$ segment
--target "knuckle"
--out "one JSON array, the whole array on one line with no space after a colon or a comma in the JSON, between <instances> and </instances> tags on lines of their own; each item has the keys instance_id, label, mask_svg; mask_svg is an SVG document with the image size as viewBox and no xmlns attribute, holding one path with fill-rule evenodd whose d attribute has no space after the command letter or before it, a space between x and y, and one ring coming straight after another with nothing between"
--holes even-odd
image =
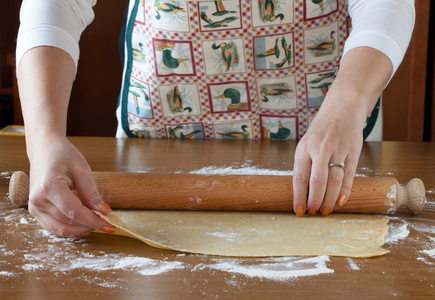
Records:
<instances>
[{"instance_id":1,"label":"knuckle","mask_svg":"<svg viewBox=\"0 0 435 300\"><path fill-rule=\"evenodd\" d=\"M299 184L306 184L308 183L308 179L304 174L300 173L296 173L293 175L293 179L294 183Z\"/></svg>"},{"instance_id":2,"label":"knuckle","mask_svg":"<svg viewBox=\"0 0 435 300\"><path fill-rule=\"evenodd\" d=\"M57 175L48 179L42 183L41 188L42 193L46 194L50 194L53 190L54 189L56 189L60 187L67 187L70 185L65 177L61 175Z\"/></svg>"},{"instance_id":3,"label":"knuckle","mask_svg":"<svg viewBox=\"0 0 435 300\"><path fill-rule=\"evenodd\" d=\"M43 206L45 201L45 197L39 196L33 196L33 195L29 197L29 208L32 207L41 207Z\"/></svg>"},{"instance_id":4,"label":"knuckle","mask_svg":"<svg viewBox=\"0 0 435 300\"><path fill-rule=\"evenodd\" d=\"M37 209L33 204L29 203L28 208L29 214L36 218L37 214Z\"/></svg>"},{"instance_id":5,"label":"knuckle","mask_svg":"<svg viewBox=\"0 0 435 300\"><path fill-rule=\"evenodd\" d=\"M36 218L40 211L45 209L47 205L47 201L45 197L41 195L42 196L31 196L29 197L28 206L28 210L29 214Z\"/></svg>"},{"instance_id":6,"label":"knuckle","mask_svg":"<svg viewBox=\"0 0 435 300\"><path fill-rule=\"evenodd\" d=\"M339 185L341 184L343 180L343 176L339 174L332 174L329 179L329 183L333 185Z\"/></svg>"},{"instance_id":7,"label":"knuckle","mask_svg":"<svg viewBox=\"0 0 435 300\"><path fill-rule=\"evenodd\" d=\"M347 185L344 184L341 188L342 193L344 193L348 195L350 194L351 190L351 186Z\"/></svg>"},{"instance_id":8,"label":"knuckle","mask_svg":"<svg viewBox=\"0 0 435 300\"><path fill-rule=\"evenodd\" d=\"M301 140L298 144L298 145L295 151L295 157L301 157L307 155L308 150L307 148L307 144L303 141Z\"/></svg>"},{"instance_id":9,"label":"knuckle","mask_svg":"<svg viewBox=\"0 0 435 300\"><path fill-rule=\"evenodd\" d=\"M327 181L326 177L322 176L315 176L311 178L310 183L312 185L316 186L320 186L325 185Z\"/></svg>"},{"instance_id":10,"label":"knuckle","mask_svg":"<svg viewBox=\"0 0 435 300\"><path fill-rule=\"evenodd\" d=\"M80 220L81 214L80 210L75 208L74 208L67 210L66 216L73 221L77 221Z\"/></svg>"},{"instance_id":11,"label":"knuckle","mask_svg":"<svg viewBox=\"0 0 435 300\"><path fill-rule=\"evenodd\" d=\"M72 219L69 219L64 222L64 223L68 225L75 225L78 223Z\"/></svg>"},{"instance_id":12,"label":"knuckle","mask_svg":"<svg viewBox=\"0 0 435 300\"><path fill-rule=\"evenodd\" d=\"M101 201L101 197L99 192L97 191L95 191L88 194L87 198L92 201L98 202Z\"/></svg>"}]
</instances>

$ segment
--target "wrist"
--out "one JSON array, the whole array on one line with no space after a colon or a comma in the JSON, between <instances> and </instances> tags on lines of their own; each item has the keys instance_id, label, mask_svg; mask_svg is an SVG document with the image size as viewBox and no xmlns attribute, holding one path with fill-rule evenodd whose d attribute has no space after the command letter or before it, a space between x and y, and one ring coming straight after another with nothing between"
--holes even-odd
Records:
<instances>
[{"instance_id":1,"label":"wrist","mask_svg":"<svg viewBox=\"0 0 435 300\"><path fill-rule=\"evenodd\" d=\"M368 115L369 116L377 102L379 96L368 94L363 91L361 91L357 88L349 88L337 85L331 87L326 96L322 105L321 109L329 110L333 115L350 115L357 120L365 121Z\"/></svg>"},{"instance_id":2,"label":"wrist","mask_svg":"<svg viewBox=\"0 0 435 300\"><path fill-rule=\"evenodd\" d=\"M47 151L51 147L60 143L67 141L66 135L64 132L56 130L44 130L32 129L28 130L26 129L26 133L25 137L26 141L26 147L28 158L32 163L34 156L39 156L42 152Z\"/></svg>"}]
</instances>

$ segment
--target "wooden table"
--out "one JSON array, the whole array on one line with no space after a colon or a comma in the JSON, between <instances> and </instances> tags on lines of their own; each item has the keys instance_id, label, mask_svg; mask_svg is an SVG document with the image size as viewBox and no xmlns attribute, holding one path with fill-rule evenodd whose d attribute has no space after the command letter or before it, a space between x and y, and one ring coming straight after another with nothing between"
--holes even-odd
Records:
<instances>
[{"instance_id":1,"label":"wooden table","mask_svg":"<svg viewBox=\"0 0 435 300\"><path fill-rule=\"evenodd\" d=\"M314 264L302 258L270 259L214 257L176 253L152 248L132 239L98 234L79 239L60 239L41 229L25 209L17 209L7 202L8 175L15 170L29 171L24 139L20 137L0 137L0 254L0 299L98 298L109 299L176 299L191 298L210 299L247 298L251 299L292 298L388 298L397 296L407 298L435 298L435 143L422 143L374 142L365 144L357 172L357 176L394 176L403 184L415 177L421 178L426 184L428 202L425 211L416 216L400 210L390 221L393 240L383 246L392 252L386 256L369 259L353 259L333 257L314 258ZM82 151L94 171L151 172L188 172L207 167L220 168L232 166L238 168L249 166L278 170L292 170L295 142L239 141L194 141L97 138L71 138L72 142ZM312 275L302 276L303 272L311 269ZM254 268L261 270L255 275Z\"/></svg>"}]
</instances>

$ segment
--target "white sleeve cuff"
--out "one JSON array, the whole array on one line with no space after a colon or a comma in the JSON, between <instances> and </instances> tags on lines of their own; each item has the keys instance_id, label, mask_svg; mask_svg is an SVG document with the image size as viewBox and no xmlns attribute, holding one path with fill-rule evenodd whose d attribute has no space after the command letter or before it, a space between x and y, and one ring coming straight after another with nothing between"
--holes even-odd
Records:
<instances>
[{"instance_id":1,"label":"white sleeve cuff","mask_svg":"<svg viewBox=\"0 0 435 300\"><path fill-rule=\"evenodd\" d=\"M373 30L367 30L351 35L346 42L343 52L343 56L349 51L355 48L360 47L370 47L375 49L383 53L389 58L392 63L393 67L393 71L392 76L394 74L401 63L406 50L407 49L402 49L395 39L389 35L385 33L379 31Z\"/></svg>"},{"instance_id":2,"label":"white sleeve cuff","mask_svg":"<svg viewBox=\"0 0 435 300\"><path fill-rule=\"evenodd\" d=\"M415 20L414 0L380 0L376 1L364 0L349 0L349 12L352 18L352 31L345 44L343 52L343 56L349 51L357 47L370 47L382 52L389 58L393 66L392 77L402 61L410 42Z\"/></svg>"},{"instance_id":3,"label":"white sleeve cuff","mask_svg":"<svg viewBox=\"0 0 435 300\"><path fill-rule=\"evenodd\" d=\"M46 25L41 25L31 29L20 34L20 39L18 40L16 52L16 67L18 68L19 63L24 53L33 48L40 46L50 46L59 48L67 52L72 58L77 68L79 56L79 47L77 41L67 33L59 28L54 26Z\"/></svg>"},{"instance_id":4,"label":"white sleeve cuff","mask_svg":"<svg viewBox=\"0 0 435 300\"><path fill-rule=\"evenodd\" d=\"M92 22L94 15L92 8L96 3L96 0L24 0L21 7L20 16L20 26L17 39L16 60L17 69L22 57L27 51L35 47L42 46L51 46L59 48L67 52L72 58L77 68L79 53L79 46L78 44L81 34L88 24Z\"/></svg>"}]
</instances>

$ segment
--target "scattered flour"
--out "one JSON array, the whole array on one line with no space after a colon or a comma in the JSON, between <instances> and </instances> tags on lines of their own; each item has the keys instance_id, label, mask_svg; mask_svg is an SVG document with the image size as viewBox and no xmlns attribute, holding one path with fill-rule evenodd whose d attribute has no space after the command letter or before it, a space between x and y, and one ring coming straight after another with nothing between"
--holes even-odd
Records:
<instances>
[{"instance_id":1,"label":"scattered flour","mask_svg":"<svg viewBox=\"0 0 435 300\"><path fill-rule=\"evenodd\" d=\"M298 257L281 257L258 260L253 264L247 263L239 259L216 259L214 264L205 264L196 268L199 269L204 269L206 268L233 273L241 274L247 277L254 277L279 281L283 281L300 277L317 275L329 273L334 273L334 270L327 267L327 263L331 259L327 256L319 256L315 257L304 258Z\"/></svg>"},{"instance_id":2,"label":"scattered flour","mask_svg":"<svg viewBox=\"0 0 435 300\"><path fill-rule=\"evenodd\" d=\"M8 277L14 276L14 273L6 271L0 271L0 276L10 276Z\"/></svg>"},{"instance_id":3,"label":"scattered flour","mask_svg":"<svg viewBox=\"0 0 435 300\"><path fill-rule=\"evenodd\" d=\"M253 166L243 166L239 168L231 166L225 167L216 167L211 166L205 167L200 169L189 172L189 174L215 175L282 175L291 176L293 173L293 171L284 171L280 170L264 169Z\"/></svg>"},{"instance_id":4,"label":"scattered flour","mask_svg":"<svg viewBox=\"0 0 435 300\"><path fill-rule=\"evenodd\" d=\"M433 196L434 190L429 190L431 191L426 191L426 195L431 194L432 198L428 197L424 211L430 212L430 216L423 216L416 218L414 222L410 223L410 227L414 230L418 231L420 235L419 240L419 247L418 252L421 256L416 259L428 265L435 266L435 220L433 216L435 212L435 202Z\"/></svg>"},{"instance_id":5,"label":"scattered flour","mask_svg":"<svg viewBox=\"0 0 435 300\"><path fill-rule=\"evenodd\" d=\"M21 224L28 224L28 221L23 217L22 217L19 222ZM18 224L17 225L18 227Z\"/></svg>"},{"instance_id":6,"label":"scattered flour","mask_svg":"<svg viewBox=\"0 0 435 300\"><path fill-rule=\"evenodd\" d=\"M277 170L262 168L255 166L251 166L250 162L248 161L239 167L235 166L222 167L210 166L189 172L189 174L216 175L273 175L292 176L294 171L290 170ZM376 177L388 175L394 175L396 172L396 170L376 171L369 168L362 168L357 170L358 171L355 175L355 177ZM174 173L182 173L181 171L177 171Z\"/></svg>"},{"instance_id":7,"label":"scattered flour","mask_svg":"<svg viewBox=\"0 0 435 300\"><path fill-rule=\"evenodd\" d=\"M397 170L396 169L384 170L374 170L370 168L366 167L362 168L360 168L358 169L356 175L355 173L355 177L377 177L389 175L392 176L397 173Z\"/></svg>"},{"instance_id":8,"label":"scattered flour","mask_svg":"<svg viewBox=\"0 0 435 300\"><path fill-rule=\"evenodd\" d=\"M229 242L234 241L235 241L237 237L240 234L234 233L226 233L218 232L214 232L212 233L206 233L209 235L217 237L222 238Z\"/></svg>"},{"instance_id":9,"label":"scattered flour","mask_svg":"<svg viewBox=\"0 0 435 300\"><path fill-rule=\"evenodd\" d=\"M418 226L412 227L417 229L428 237L429 241L428 243L425 243L425 247L430 249L425 249L418 251L423 255L416 259L430 265L435 265L435 226L429 226L425 225L425 226L420 225L422 226Z\"/></svg>"},{"instance_id":10,"label":"scattered flour","mask_svg":"<svg viewBox=\"0 0 435 300\"><path fill-rule=\"evenodd\" d=\"M360 268L351 258L347 258L348 264L349 262L350 269L355 270L360 270Z\"/></svg>"},{"instance_id":11,"label":"scattered flour","mask_svg":"<svg viewBox=\"0 0 435 300\"><path fill-rule=\"evenodd\" d=\"M360 173L356 173L355 176L356 177L369 177L369 175L364 174Z\"/></svg>"},{"instance_id":12,"label":"scattered flour","mask_svg":"<svg viewBox=\"0 0 435 300\"><path fill-rule=\"evenodd\" d=\"M157 275L177 269L183 269L184 267L183 262L173 261L163 261L129 255L121 256L118 254L105 254L98 257L79 257L69 263L67 263L53 267L52 270L64 272L76 269L85 269L97 271L117 270L122 269L134 271L144 276Z\"/></svg>"},{"instance_id":13,"label":"scattered flour","mask_svg":"<svg viewBox=\"0 0 435 300\"><path fill-rule=\"evenodd\" d=\"M418 260L425 263L429 265L435 265L435 238L432 238L432 245L427 245L433 249L429 249L421 250L420 252L423 256L418 257L417 260Z\"/></svg>"},{"instance_id":14,"label":"scattered flour","mask_svg":"<svg viewBox=\"0 0 435 300\"><path fill-rule=\"evenodd\" d=\"M434 201L433 203L434 200L435 202L435 190L426 190L426 195L427 201L431 201L433 202L429 202L425 203L428 205L432 205L430 204L432 203L433 206Z\"/></svg>"},{"instance_id":15,"label":"scattered flour","mask_svg":"<svg viewBox=\"0 0 435 300\"><path fill-rule=\"evenodd\" d=\"M408 229L408 225L406 222L402 221L401 220L401 224L389 224L389 229L385 239L385 243L389 244L393 243L397 243L400 240L402 240L409 236L410 231Z\"/></svg>"},{"instance_id":16,"label":"scattered flour","mask_svg":"<svg viewBox=\"0 0 435 300\"><path fill-rule=\"evenodd\" d=\"M435 247L434 249L428 250L422 250L421 252L433 258L434 260L435 258Z\"/></svg>"},{"instance_id":17,"label":"scattered flour","mask_svg":"<svg viewBox=\"0 0 435 300\"><path fill-rule=\"evenodd\" d=\"M8 171L4 172L0 172L0 177L9 178L11 174L11 172L6 172Z\"/></svg>"},{"instance_id":18,"label":"scattered flour","mask_svg":"<svg viewBox=\"0 0 435 300\"><path fill-rule=\"evenodd\" d=\"M202 201L202 199L197 196L193 197L191 197L190 196L189 201L193 201L197 203L198 204L200 204Z\"/></svg>"}]
</instances>

